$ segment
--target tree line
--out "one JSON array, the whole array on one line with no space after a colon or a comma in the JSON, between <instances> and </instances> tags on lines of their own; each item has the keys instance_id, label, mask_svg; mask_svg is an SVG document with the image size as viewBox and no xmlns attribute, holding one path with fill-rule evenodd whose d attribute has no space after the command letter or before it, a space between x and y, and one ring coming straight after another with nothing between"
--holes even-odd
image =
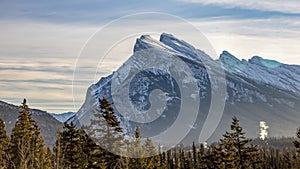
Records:
<instances>
[{"instance_id":1,"label":"tree line","mask_svg":"<svg viewBox=\"0 0 300 169\"><path fill-rule=\"evenodd\" d=\"M25 98L21 106L22 110L19 116L10 136L6 135L5 124L0 118L0 168L3 169L111 169L154 169L158 168L165 169L300 169L300 127L297 131L296 137L293 143L294 147L274 147L266 145L254 145L252 140L245 137L245 133L239 123L237 118L233 117L229 132L228 130L219 141L207 146L203 144L179 145L163 152L160 147L156 147L150 139L146 139L142 142L140 130L137 126L132 139L126 139L123 134L123 130L110 102L104 98L99 100L99 109L93 111L94 118L92 118L89 125L78 127L72 123L64 123L64 127L57 133L57 139L55 145L51 147L47 147L41 135L38 124L32 117ZM122 156L122 151L130 153L131 157L126 156ZM119 152L117 156L115 152Z\"/></svg>"}]
</instances>

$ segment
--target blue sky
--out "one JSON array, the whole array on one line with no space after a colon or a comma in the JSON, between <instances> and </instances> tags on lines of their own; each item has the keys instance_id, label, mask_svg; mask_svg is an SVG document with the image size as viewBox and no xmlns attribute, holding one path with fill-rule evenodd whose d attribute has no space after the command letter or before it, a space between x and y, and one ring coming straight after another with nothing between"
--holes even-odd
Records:
<instances>
[{"instance_id":1,"label":"blue sky","mask_svg":"<svg viewBox=\"0 0 300 169\"><path fill-rule=\"evenodd\" d=\"M0 75L1 99L18 105L24 97L28 99L30 106L58 113L68 111L75 111L84 99L86 90L91 83L90 79L82 78L76 87L76 91L80 91L75 100L77 104L74 108L73 103L72 88L73 70L80 50L91 35L105 24L120 17L141 12L161 12L171 14L185 19L199 29L209 40L217 53L227 50L239 58L249 59L254 55L259 55L265 58L274 59L284 63L293 64L300 64L300 59L298 49L300 42L300 2L296 0L267 0L263 1L257 0L248 1L244 0L186 0L164 1L154 0L148 1L132 0L128 1L120 0L111 1L107 0L77 0L69 1L65 0L47 1L29 0L25 1L19 0L14 1L4 0L0 2L0 34L1 38L0 47ZM81 71L82 77L95 72L86 62ZM108 74L110 70L104 70L103 74ZM132 47L133 43L128 45Z\"/></svg>"}]
</instances>

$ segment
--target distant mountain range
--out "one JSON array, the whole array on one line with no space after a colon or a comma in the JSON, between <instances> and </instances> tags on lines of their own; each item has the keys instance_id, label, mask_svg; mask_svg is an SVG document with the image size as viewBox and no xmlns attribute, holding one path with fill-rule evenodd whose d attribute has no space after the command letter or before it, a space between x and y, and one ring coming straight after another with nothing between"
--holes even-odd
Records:
<instances>
[{"instance_id":1,"label":"distant mountain range","mask_svg":"<svg viewBox=\"0 0 300 169\"><path fill-rule=\"evenodd\" d=\"M57 133L58 129L62 129L62 123L56 119L50 114L45 111L36 109L29 109L33 116L33 119L37 122L39 126L41 131L41 135L42 135L44 139L46 144L49 146L53 146L56 140ZM11 132L15 124L21 110L20 106L18 106L1 101L0 102L0 117L4 120L6 128L8 134L11 134Z\"/></svg>"},{"instance_id":2,"label":"distant mountain range","mask_svg":"<svg viewBox=\"0 0 300 169\"><path fill-rule=\"evenodd\" d=\"M139 50L152 49L180 57L191 69L197 82L198 87L201 89L200 94L201 104L196 121L190 132L183 141L189 143L199 137L204 122L207 116L209 107L211 103L211 91L217 90L215 86L211 85L210 79L207 71L207 67L211 68L214 75L218 77L218 72L215 72L213 68L218 62L222 63L225 72L227 89L224 113L218 127L209 140L212 141L219 139L224 132L229 129L229 125L233 116L237 116L248 137L259 137L259 122L264 120L269 127L269 136L295 136L296 128L300 126L300 66L296 65L289 65L255 56L248 60L240 60L225 50L220 56L218 60L214 60L204 52L181 40L169 34L163 33L158 41L145 34L137 39L134 49L134 56ZM120 80L120 84L119 89L130 83L130 99L133 105L140 109L144 110L150 107L149 96L150 92L155 89L164 89L164 92L169 93L176 92L178 89L170 84L166 75L155 72L155 70L147 70L131 81L125 81L133 77L129 72L136 68L136 64L129 59L120 68L107 77L102 77L97 83L90 86L87 91L85 102L75 116L67 121L79 124L84 122L93 109L97 108L97 99L104 97L112 101L112 92L116 92L110 90L112 77L117 73L123 76L125 80ZM137 125L141 127L141 133L145 136L153 136L163 131L170 126L177 116L180 101L174 97L170 97L168 103L168 108L163 112L163 116L152 122L147 124L140 124L124 119L121 114L117 112L126 131L132 130ZM127 72L121 72L121 70L127 70Z\"/></svg>"},{"instance_id":3,"label":"distant mountain range","mask_svg":"<svg viewBox=\"0 0 300 169\"><path fill-rule=\"evenodd\" d=\"M50 116L51 114L54 118L62 123L66 122L67 120L74 116L75 116L76 113L72 112L67 112L59 114L55 113L50 113Z\"/></svg>"}]
</instances>

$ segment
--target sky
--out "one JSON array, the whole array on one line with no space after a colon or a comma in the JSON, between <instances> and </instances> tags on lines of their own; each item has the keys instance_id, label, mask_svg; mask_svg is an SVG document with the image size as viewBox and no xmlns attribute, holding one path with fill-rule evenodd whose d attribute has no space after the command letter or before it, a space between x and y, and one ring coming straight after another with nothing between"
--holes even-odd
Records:
<instances>
[{"instance_id":1,"label":"sky","mask_svg":"<svg viewBox=\"0 0 300 169\"><path fill-rule=\"evenodd\" d=\"M86 60L78 64L78 57L89 39L98 31L106 25L119 18L129 15L146 12L153 12L164 13L181 18L193 25L206 37L218 55L225 49L240 59L250 59L253 55L258 55L264 58L276 60L283 63L300 65L300 59L298 50L300 42L300 2L296 0L251 0L172 0L161 1L157 0L146 1L134 0L117 0L113 1L109 0L59 0L47 1L29 0L25 1L19 0L1 0L0 5L0 88L0 100L19 105L23 98L27 98L30 107L37 108L50 112L59 113L77 110L84 100L87 88L101 77L106 75L129 57L133 47L136 36L132 36L128 41L114 50L114 56L123 51L123 55L111 60L111 65L106 65L107 69L96 70L90 64L96 60ZM80 80L76 79L76 86L72 86L74 69L80 67ZM135 28L134 21L122 27L115 27L116 31L121 31L125 29ZM99 45L99 50L109 50L103 45ZM113 37L107 37L104 42L110 41ZM144 20L145 23L156 22L152 20ZM97 56L96 62L100 61L101 57ZM98 71L94 78L90 78L89 75L94 75ZM183 37L183 39L189 42L189 38ZM158 34L163 32L155 32Z\"/></svg>"}]
</instances>

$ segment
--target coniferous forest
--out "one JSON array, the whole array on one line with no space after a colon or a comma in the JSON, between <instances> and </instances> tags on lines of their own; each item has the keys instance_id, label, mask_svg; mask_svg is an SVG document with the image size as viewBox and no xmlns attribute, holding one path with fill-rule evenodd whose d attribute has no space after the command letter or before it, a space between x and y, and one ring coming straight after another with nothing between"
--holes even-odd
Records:
<instances>
[{"instance_id":1,"label":"coniferous forest","mask_svg":"<svg viewBox=\"0 0 300 169\"><path fill-rule=\"evenodd\" d=\"M300 127L296 132L295 138L288 138L270 139L269 142L260 140L253 140L246 138L238 119L233 117L229 132L228 130L219 141L207 146L203 144L193 143L190 145L179 145L165 152L161 152L160 148L154 146L151 140L141 141L140 130L136 127L133 140L126 140L122 134L122 129L111 105L106 99L99 99L99 110L95 110L93 113L96 118L91 120L90 125L79 128L72 124L65 123L63 128L57 132L57 139L55 144L51 147L46 146L43 139L40 134L39 124L34 121L30 112L25 98L21 106L22 110L15 125L10 136L6 135L5 124L0 118L0 168L3 169L96 169L153 169L157 168L168 169L300 169ZM116 155L105 150L108 148L117 150L123 143L129 141L131 142L130 146L126 147L126 151L143 158L132 158ZM103 137L98 138L99 132ZM107 123L102 123L104 119Z\"/></svg>"}]
</instances>

